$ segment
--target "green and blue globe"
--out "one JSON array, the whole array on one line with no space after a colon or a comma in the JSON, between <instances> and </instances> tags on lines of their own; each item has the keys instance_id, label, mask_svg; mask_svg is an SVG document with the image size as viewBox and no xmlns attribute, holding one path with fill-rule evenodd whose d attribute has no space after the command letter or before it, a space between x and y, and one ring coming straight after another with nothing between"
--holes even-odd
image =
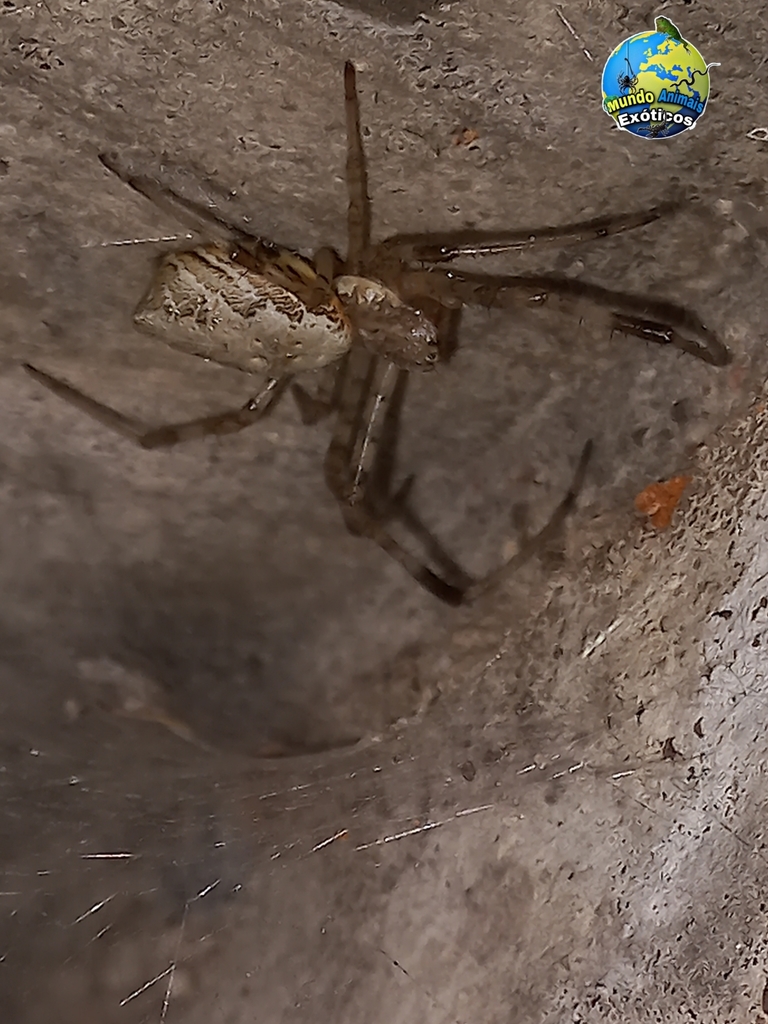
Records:
<instances>
[{"instance_id":1,"label":"green and blue globe","mask_svg":"<svg viewBox=\"0 0 768 1024\"><path fill-rule=\"evenodd\" d=\"M698 50L689 42L659 31L645 31L628 38L613 50L606 63L602 78L603 109L612 117L619 127L637 136L648 138L670 138L692 128L704 110L709 96L710 84L708 67Z\"/></svg>"}]
</instances>

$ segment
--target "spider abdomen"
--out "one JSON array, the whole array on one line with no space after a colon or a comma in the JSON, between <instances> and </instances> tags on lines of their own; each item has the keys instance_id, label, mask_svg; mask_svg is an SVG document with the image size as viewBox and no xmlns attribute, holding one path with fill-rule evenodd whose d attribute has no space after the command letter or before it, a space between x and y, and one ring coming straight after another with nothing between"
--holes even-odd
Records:
<instances>
[{"instance_id":1,"label":"spider abdomen","mask_svg":"<svg viewBox=\"0 0 768 1024\"><path fill-rule=\"evenodd\" d=\"M133 316L137 325L160 337L173 348L248 372L274 375L316 369L335 361L349 349L353 330L338 299L325 281L316 275L311 264L298 255L276 248L269 251L254 246L254 252L213 244L187 251L168 254L162 260L152 286Z\"/></svg>"}]
</instances>

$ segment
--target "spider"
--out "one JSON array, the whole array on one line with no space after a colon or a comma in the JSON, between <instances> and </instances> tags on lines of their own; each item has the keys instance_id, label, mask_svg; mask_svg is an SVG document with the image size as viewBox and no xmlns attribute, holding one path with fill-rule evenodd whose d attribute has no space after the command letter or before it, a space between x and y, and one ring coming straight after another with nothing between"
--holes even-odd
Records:
<instances>
[{"instance_id":1,"label":"spider","mask_svg":"<svg viewBox=\"0 0 768 1024\"><path fill-rule=\"evenodd\" d=\"M637 86L638 80L638 76L634 75L633 70L628 58L626 56L624 59L627 65L627 70L620 73L617 77L617 83L622 94L634 92Z\"/></svg>"},{"instance_id":2,"label":"spider","mask_svg":"<svg viewBox=\"0 0 768 1024\"><path fill-rule=\"evenodd\" d=\"M237 432L263 418L299 372L330 367L334 382L313 396L294 382L292 390L305 422L316 422L323 414L335 412L335 424L324 464L326 483L339 504L348 531L374 541L428 591L450 605L468 603L520 564L557 529L573 505L585 473L591 441L584 447L571 488L544 528L513 557L482 579L472 580L457 567L407 509L405 496L412 478L394 495L373 493L393 401L408 372L431 370L445 351L448 337L464 305L509 308L543 305L549 296L565 296L607 309L613 330L651 342L673 345L710 364L721 367L729 361L729 351L694 313L670 302L618 292L565 277L484 275L444 267L456 258L501 253L554 243L601 238L645 225L677 208L671 201L648 210L539 230L502 233L466 231L449 235L397 235L375 244L371 239L371 218L354 66L348 61L343 69L347 137L348 249L346 259L324 247L311 259L248 234L207 207L196 204L149 178L128 174L115 156L101 155L104 165L149 199L203 223L215 242L162 256L153 284L133 315L136 324L158 336L171 347L261 377L256 395L240 408L154 429L97 401L42 370L26 364L27 371L50 390L144 448L168 446L191 439ZM396 539L390 525L397 516L425 544L425 557L418 557Z\"/></svg>"}]
</instances>

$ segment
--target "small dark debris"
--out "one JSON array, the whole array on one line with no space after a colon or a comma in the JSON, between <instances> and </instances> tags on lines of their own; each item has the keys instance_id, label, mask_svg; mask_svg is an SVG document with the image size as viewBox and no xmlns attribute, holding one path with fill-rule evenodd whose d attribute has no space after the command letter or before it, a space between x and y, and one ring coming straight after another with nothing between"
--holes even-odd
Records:
<instances>
[{"instance_id":1,"label":"small dark debris","mask_svg":"<svg viewBox=\"0 0 768 1024\"><path fill-rule=\"evenodd\" d=\"M503 748L488 748L484 754L482 759L484 764L491 764L496 763L504 757L505 751Z\"/></svg>"},{"instance_id":2,"label":"small dark debris","mask_svg":"<svg viewBox=\"0 0 768 1024\"><path fill-rule=\"evenodd\" d=\"M662 757L663 759L672 761L683 756L680 751L677 750L674 745L674 737L669 737L664 742L662 749Z\"/></svg>"},{"instance_id":3,"label":"small dark debris","mask_svg":"<svg viewBox=\"0 0 768 1024\"><path fill-rule=\"evenodd\" d=\"M640 428L632 432L631 437L634 444L638 447L642 446L648 434L648 427Z\"/></svg>"},{"instance_id":4,"label":"small dark debris","mask_svg":"<svg viewBox=\"0 0 768 1024\"><path fill-rule=\"evenodd\" d=\"M762 992L761 1001L761 1006L764 1013L768 1014L768 981L767 979Z\"/></svg>"},{"instance_id":5,"label":"small dark debris","mask_svg":"<svg viewBox=\"0 0 768 1024\"><path fill-rule=\"evenodd\" d=\"M464 779L469 782L473 781L476 776L476 769L472 761L468 760L459 766L459 771Z\"/></svg>"},{"instance_id":6,"label":"small dark debris","mask_svg":"<svg viewBox=\"0 0 768 1024\"><path fill-rule=\"evenodd\" d=\"M724 610L719 610L712 613L712 617L716 617L721 618L727 621L731 619L733 615L733 611L729 609L722 609Z\"/></svg>"},{"instance_id":7,"label":"small dark debris","mask_svg":"<svg viewBox=\"0 0 768 1024\"><path fill-rule=\"evenodd\" d=\"M637 706L635 713L635 717L638 724L639 724L642 717L646 710L644 703L640 701Z\"/></svg>"},{"instance_id":8,"label":"small dark debris","mask_svg":"<svg viewBox=\"0 0 768 1024\"><path fill-rule=\"evenodd\" d=\"M684 398L674 403L672 407L672 418L675 423L679 425L683 425L688 422L690 416L688 407L688 403Z\"/></svg>"},{"instance_id":9,"label":"small dark debris","mask_svg":"<svg viewBox=\"0 0 768 1024\"><path fill-rule=\"evenodd\" d=\"M702 738L704 736L702 724L703 719L699 718L694 724L693 729L694 732L697 737Z\"/></svg>"}]
</instances>

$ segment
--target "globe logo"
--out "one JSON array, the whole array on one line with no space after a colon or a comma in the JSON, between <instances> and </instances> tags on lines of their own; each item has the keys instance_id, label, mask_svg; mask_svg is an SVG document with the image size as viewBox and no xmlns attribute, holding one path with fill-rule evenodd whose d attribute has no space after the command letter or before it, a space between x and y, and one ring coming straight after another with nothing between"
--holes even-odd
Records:
<instances>
[{"instance_id":1,"label":"globe logo","mask_svg":"<svg viewBox=\"0 0 768 1024\"><path fill-rule=\"evenodd\" d=\"M620 128L640 137L652 139L670 138L693 128L705 109L710 91L709 69L718 63L706 64L698 50L682 37L676 26L666 18L657 17L654 30L635 34L618 45L609 56L602 74L603 108Z\"/></svg>"}]
</instances>

